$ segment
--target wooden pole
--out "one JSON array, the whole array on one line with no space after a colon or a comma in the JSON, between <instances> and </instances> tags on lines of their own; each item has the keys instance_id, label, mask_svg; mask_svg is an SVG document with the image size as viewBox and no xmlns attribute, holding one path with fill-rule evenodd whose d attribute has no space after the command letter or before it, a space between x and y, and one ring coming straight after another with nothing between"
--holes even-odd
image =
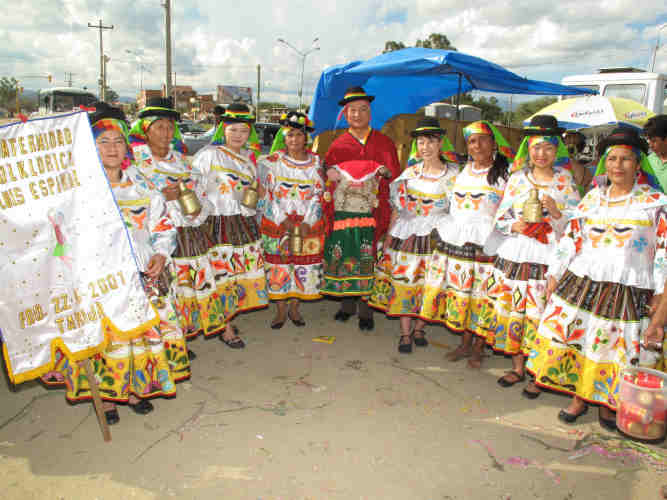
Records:
<instances>
[{"instance_id":1,"label":"wooden pole","mask_svg":"<svg viewBox=\"0 0 667 500\"><path fill-rule=\"evenodd\" d=\"M100 395L99 390L89 358L82 361L84 367L93 399L93 403L104 440L106 442L111 442L111 437L110 430L106 420L102 406L102 401Z\"/></svg>"}]
</instances>

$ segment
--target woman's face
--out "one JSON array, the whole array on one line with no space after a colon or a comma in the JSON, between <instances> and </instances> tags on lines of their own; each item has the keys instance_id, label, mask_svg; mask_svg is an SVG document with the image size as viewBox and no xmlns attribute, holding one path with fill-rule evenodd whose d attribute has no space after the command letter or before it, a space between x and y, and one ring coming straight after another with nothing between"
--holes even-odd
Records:
<instances>
[{"instance_id":1,"label":"woman's face","mask_svg":"<svg viewBox=\"0 0 667 500\"><path fill-rule=\"evenodd\" d=\"M547 142L541 142L529 147L529 156L532 164L536 167L542 169L547 169L552 168L556 158L557 148L555 145Z\"/></svg>"},{"instance_id":2,"label":"woman's face","mask_svg":"<svg viewBox=\"0 0 667 500\"><path fill-rule=\"evenodd\" d=\"M96 140L97 148L103 164L105 168L119 168L123 162L127 153L127 145L124 137L118 130L106 130L99 135Z\"/></svg>"},{"instance_id":3,"label":"woman's face","mask_svg":"<svg viewBox=\"0 0 667 500\"><path fill-rule=\"evenodd\" d=\"M239 152L248 140L250 133L250 129L248 125L244 123L231 123L225 127L225 135L226 145L231 149Z\"/></svg>"},{"instance_id":4,"label":"woman's face","mask_svg":"<svg viewBox=\"0 0 667 500\"><path fill-rule=\"evenodd\" d=\"M420 156L423 160L428 160L439 157L443 141L441 137L427 135L417 136L417 149Z\"/></svg>"},{"instance_id":5,"label":"woman's face","mask_svg":"<svg viewBox=\"0 0 667 500\"><path fill-rule=\"evenodd\" d=\"M292 156L295 154L299 154L305 152L306 140L306 136L304 132L300 130L293 128L288 128L284 138L287 149L288 155Z\"/></svg>"},{"instance_id":6,"label":"woman's face","mask_svg":"<svg viewBox=\"0 0 667 500\"><path fill-rule=\"evenodd\" d=\"M608 177L612 185L626 187L634 185L637 172L639 168L639 163L637 157L634 152L628 149L615 147L608 153L605 164Z\"/></svg>"},{"instance_id":7,"label":"woman's face","mask_svg":"<svg viewBox=\"0 0 667 500\"><path fill-rule=\"evenodd\" d=\"M147 140L149 147L154 148L161 151L166 149L168 150L174 135L174 129L175 125L173 120L166 118L160 118L152 123L146 132Z\"/></svg>"},{"instance_id":8,"label":"woman's face","mask_svg":"<svg viewBox=\"0 0 667 500\"><path fill-rule=\"evenodd\" d=\"M476 163L488 164L492 160L495 147L495 142L492 136L484 134L473 134L468 138L467 145L467 149L469 154Z\"/></svg>"}]
</instances>

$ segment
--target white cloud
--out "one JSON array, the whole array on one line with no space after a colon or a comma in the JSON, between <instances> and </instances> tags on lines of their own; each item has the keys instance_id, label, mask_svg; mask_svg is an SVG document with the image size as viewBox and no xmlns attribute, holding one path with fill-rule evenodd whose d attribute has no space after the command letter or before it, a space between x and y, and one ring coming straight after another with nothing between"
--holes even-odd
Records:
<instances>
[{"instance_id":1,"label":"white cloud","mask_svg":"<svg viewBox=\"0 0 667 500\"><path fill-rule=\"evenodd\" d=\"M650 63L659 24L667 21L663 0L564 0L548 8L533 0L460 1L456 0L339 0L332 2L314 2L307 0L236 2L213 0L173 0L174 67L179 84L189 84L201 91L210 91L218 84L256 85L256 64L261 64L264 84L262 98L295 103L301 58L275 40L281 36L299 49L308 49L313 38L318 37L320 49L306 57L304 93L310 96L323 68L380 54L387 40L402 41L409 45L431 33L444 33L459 50L505 65L525 76L557 81L566 74L587 73L606 65L632 65L646 68ZM88 23L114 24L114 31L104 31L105 52L112 58L108 66L109 84L123 95L132 96L138 88L139 62L145 64L144 87L157 89L164 79L164 11L158 0L25 0L4 11L0 23L0 76L51 72L62 85L66 72L73 72L75 84L95 89L99 71L98 31L87 27ZM667 28L661 33L664 44L656 59L656 68L667 72ZM138 59L126 50L142 53ZM35 81L35 89L45 82Z\"/></svg>"}]
</instances>

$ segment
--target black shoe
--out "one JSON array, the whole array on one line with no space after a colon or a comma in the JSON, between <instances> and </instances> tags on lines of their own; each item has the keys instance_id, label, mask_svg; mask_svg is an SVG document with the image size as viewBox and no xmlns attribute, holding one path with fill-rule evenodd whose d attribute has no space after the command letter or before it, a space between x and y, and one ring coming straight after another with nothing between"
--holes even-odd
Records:
<instances>
[{"instance_id":1,"label":"black shoe","mask_svg":"<svg viewBox=\"0 0 667 500\"><path fill-rule=\"evenodd\" d=\"M342 310L338 310L334 317L335 321L345 322L353 315L350 313L348 313Z\"/></svg>"},{"instance_id":2,"label":"black shoe","mask_svg":"<svg viewBox=\"0 0 667 500\"><path fill-rule=\"evenodd\" d=\"M270 324L271 329L277 330L282 328L285 322L286 321L277 321Z\"/></svg>"},{"instance_id":3,"label":"black shoe","mask_svg":"<svg viewBox=\"0 0 667 500\"><path fill-rule=\"evenodd\" d=\"M303 327L306 325L305 321L301 318L294 318L288 311L288 316L289 318L295 326L299 327Z\"/></svg>"},{"instance_id":4,"label":"black shoe","mask_svg":"<svg viewBox=\"0 0 667 500\"><path fill-rule=\"evenodd\" d=\"M187 351L188 357L190 361L194 360L198 357L197 356L192 350L188 349Z\"/></svg>"},{"instance_id":5,"label":"black shoe","mask_svg":"<svg viewBox=\"0 0 667 500\"><path fill-rule=\"evenodd\" d=\"M226 340L223 335L224 331L220 333L220 340L224 343L229 347L233 349L241 349L245 347L245 343L239 336L239 331L237 327L231 324L235 337L230 340Z\"/></svg>"},{"instance_id":6,"label":"black shoe","mask_svg":"<svg viewBox=\"0 0 667 500\"><path fill-rule=\"evenodd\" d=\"M373 318L359 318L359 329L362 330L366 330L370 331L374 329L374 322Z\"/></svg>"},{"instance_id":7,"label":"black shoe","mask_svg":"<svg viewBox=\"0 0 667 500\"><path fill-rule=\"evenodd\" d=\"M588 406L586 405L583 410L579 413L575 415L569 413L564 410L560 410L558 415L558 419L564 422L569 424L573 423L580 417L584 415L588 412Z\"/></svg>"},{"instance_id":8,"label":"black shoe","mask_svg":"<svg viewBox=\"0 0 667 500\"><path fill-rule=\"evenodd\" d=\"M607 430L611 432L615 432L617 429L617 427L615 419L606 419L598 415L598 419L600 426Z\"/></svg>"},{"instance_id":9,"label":"black shoe","mask_svg":"<svg viewBox=\"0 0 667 500\"><path fill-rule=\"evenodd\" d=\"M105 415L106 421L108 425L113 425L119 422L120 418L118 412L116 408L113 409L104 411Z\"/></svg>"},{"instance_id":10,"label":"black shoe","mask_svg":"<svg viewBox=\"0 0 667 500\"><path fill-rule=\"evenodd\" d=\"M424 347L428 346L428 342L425 337L425 333L424 330L415 330L414 329L413 334L413 339L415 346ZM418 332L422 335L418 336L414 335L414 334Z\"/></svg>"},{"instance_id":11,"label":"black shoe","mask_svg":"<svg viewBox=\"0 0 667 500\"><path fill-rule=\"evenodd\" d=\"M536 392L530 391L525 388L524 388L522 392L522 396L525 398L533 400L539 397L541 393L540 391Z\"/></svg>"},{"instance_id":12,"label":"black shoe","mask_svg":"<svg viewBox=\"0 0 667 500\"><path fill-rule=\"evenodd\" d=\"M154 407L150 401L143 399L139 403L133 404L129 404L129 406L136 414L141 415L145 415L153 411Z\"/></svg>"},{"instance_id":13,"label":"black shoe","mask_svg":"<svg viewBox=\"0 0 667 500\"><path fill-rule=\"evenodd\" d=\"M402 335L399 340L398 348L398 352L401 353L411 353L412 351L412 336L411 334L409 335ZM410 342L406 343L401 342L404 338L408 338Z\"/></svg>"}]
</instances>

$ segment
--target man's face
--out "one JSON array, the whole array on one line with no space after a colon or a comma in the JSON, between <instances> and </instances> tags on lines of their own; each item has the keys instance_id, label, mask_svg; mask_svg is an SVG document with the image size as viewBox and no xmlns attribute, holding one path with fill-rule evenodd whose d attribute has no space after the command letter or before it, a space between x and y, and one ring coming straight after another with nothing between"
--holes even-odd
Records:
<instances>
[{"instance_id":1,"label":"man's face","mask_svg":"<svg viewBox=\"0 0 667 500\"><path fill-rule=\"evenodd\" d=\"M651 149L655 153L663 158L667 156L667 138L662 138L653 136L655 137L648 137L648 142Z\"/></svg>"},{"instance_id":2,"label":"man's face","mask_svg":"<svg viewBox=\"0 0 667 500\"><path fill-rule=\"evenodd\" d=\"M368 127L370 122L370 106L368 102L364 100L358 100L350 103L347 107L346 118L351 128L356 129L363 129Z\"/></svg>"}]
</instances>

